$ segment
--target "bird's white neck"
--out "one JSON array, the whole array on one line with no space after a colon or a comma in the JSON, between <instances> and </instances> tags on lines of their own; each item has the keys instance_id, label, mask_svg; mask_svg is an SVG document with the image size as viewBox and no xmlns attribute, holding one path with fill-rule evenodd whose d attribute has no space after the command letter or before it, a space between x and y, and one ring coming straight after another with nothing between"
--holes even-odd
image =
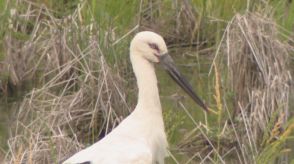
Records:
<instances>
[{"instance_id":1,"label":"bird's white neck","mask_svg":"<svg viewBox=\"0 0 294 164\"><path fill-rule=\"evenodd\" d=\"M139 91L138 98L138 102L137 109L141 110L150 110L161 113L161 107L158 89L157 82L157 80L155 72L154 65L144 58L138 55L134 54L132 55L131 56L131 60L134 72L137 79L137 83Z\"/></svg>"}]
</instances>

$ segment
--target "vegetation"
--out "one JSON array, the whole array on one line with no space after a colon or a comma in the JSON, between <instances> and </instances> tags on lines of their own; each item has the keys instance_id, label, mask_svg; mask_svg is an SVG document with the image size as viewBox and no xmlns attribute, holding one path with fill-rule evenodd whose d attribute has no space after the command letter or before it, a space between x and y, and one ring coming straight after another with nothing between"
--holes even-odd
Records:
<instances>
[{"instance_id":1,"label":"vegetation","mask_svg":"<svg viewBox=\"0 0 294 164\"><path fill-rule=\"evenodd\" d=\"M290 0L266 0L260 1L236 0L127 0L123 1L111 0L1 0L0 5L0 101L0 160L9 163L57 163L97 141L107 134L133 110L136 103L136 85L129 59L129 43L134 34L143 30L151 30L163 35L176 63L211 109L210 113L204 113L169 79L163 70L157 70L166 129L170 146L170 156L165 163L294 163L294 152L293 83L291 78L294 68L294 3Z\"/></svg>"}]
</instances>

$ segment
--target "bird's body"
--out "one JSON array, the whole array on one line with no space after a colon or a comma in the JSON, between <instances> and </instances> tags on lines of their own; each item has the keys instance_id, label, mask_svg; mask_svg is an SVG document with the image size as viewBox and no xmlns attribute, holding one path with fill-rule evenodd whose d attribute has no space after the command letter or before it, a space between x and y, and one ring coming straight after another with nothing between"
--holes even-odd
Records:
<instances>
[{"instance_id":1,"label":"bird's body","mask_svg":"<svg viewBox=\"0 0 294 164\"><path fill-rule=\"evenodd\" d=\"M65 161L63 164L72 164L88 162L92 164L153 164L157 163L162 164L164 163L164 159L167 155L168 144L165 133L161 106L158 89L156 76L154 67L154 63L164 63L169 73L178 83L182 83L184 91L185 89L186 81L181 79L182 78L178 71L171 65L168 65L172 62L170 58L163 57L163 54L167 54L167 48L162 37L155 33L146 31L137 34L131 43L130 52L130 56L134 72L136 77L139 90L137 106L131 114L127 117L110 133L101 140L89 147L77 153ZM170 67L176 70L169 70ZM202 104L205 109L204 104Z\"/></svg>"},{"instance_id":2,"label":"bird's body","mask_svg":"<svg viewBox=\"0 0 294 164\"><path fill-rule=\"evenodd\" d=\"M135 110L132 114L123 121L119 126L103 139L91 146L83 150L76 154L64 163L81 163L86 161L90 161L94 164L117 164L121 163L128 164L146 164L157 163L154 161L158 161L158 163L163 163L164 158L166 154L167 143L164 131L162 119L161 117L156 115L153 118L149 117L145 118L151 113L140 112ZM150 124L151 122L153 126L151 128Z\"/></svg>"}]
</instances>

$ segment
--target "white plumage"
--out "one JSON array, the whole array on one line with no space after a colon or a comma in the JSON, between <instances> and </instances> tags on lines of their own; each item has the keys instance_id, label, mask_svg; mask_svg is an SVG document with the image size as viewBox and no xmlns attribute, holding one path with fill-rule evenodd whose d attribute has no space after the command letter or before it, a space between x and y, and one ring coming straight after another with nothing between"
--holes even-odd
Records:
<instances>
[{"instance_id":1,"label":"white plumage","mask_svg":"<svg viewBox=\"0 0 294 164\"><path fill-rule=\"evenodd\" d=\"M199 105L205 109L208 109L192 90L191 86L187 82L180 74L174 66L170 57L168 57L166 44L161 36L153 32L145 31L137 34L131 42L130 51L130 57L134 72L137 80L137 84L139 89L137 105L133 112L120 123L112 132L96 143L86 149L82 150L63 162L63 164L71 164L84 163L88 162L92 164L148 164L157 163L162 164L164 163L164 159L167 155L167 151L168 145L165 132L160 101L157 84L157 80L153 64L156 63L161 63L171 76Z\"/></svg>"}]
</instances>

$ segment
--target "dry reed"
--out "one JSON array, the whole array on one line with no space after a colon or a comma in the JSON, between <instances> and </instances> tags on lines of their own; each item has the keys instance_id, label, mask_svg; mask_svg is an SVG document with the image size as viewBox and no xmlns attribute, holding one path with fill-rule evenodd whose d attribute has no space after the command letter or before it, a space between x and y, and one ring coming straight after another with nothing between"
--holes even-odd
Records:
<instances>
[{"instance_id":1,"label":"dry reed","mask_svg":"<svg viewBox=\"0 0 294 164\"><path fill-rule=\"evenodd\" d=\"M99 42L99 33L92 31L96 24L82 25L79 18L80 13L78 9L66 18L60 19L53 16L51 11L44 6L40 6L28 1L17 1L28 7L24 13L18 13L11 15L11 19L15 19L11 25L15 33L20 32L17 30L27 28L26 24L18 24L18 19L29 19L34 22L28 39L19 42L12 33L7 35L5 41L7 45L7 57L6 61L7 65L6 69L10 71L10 78L14 85L20 85L27 80L37 79L37 83L41 84L39 88L33 89L30 93L26 95L19 109L16 113L15 123L11 126L11 137L8 141L8 145L9 149L4 160L8 163L56 163L61 161L75 152L85 147L87 143L93 143L111 131L130 111L126 102L126 93L123 87L124 83L119 74L115 74L108 65Z\"/></svg>"}]
</instances>

